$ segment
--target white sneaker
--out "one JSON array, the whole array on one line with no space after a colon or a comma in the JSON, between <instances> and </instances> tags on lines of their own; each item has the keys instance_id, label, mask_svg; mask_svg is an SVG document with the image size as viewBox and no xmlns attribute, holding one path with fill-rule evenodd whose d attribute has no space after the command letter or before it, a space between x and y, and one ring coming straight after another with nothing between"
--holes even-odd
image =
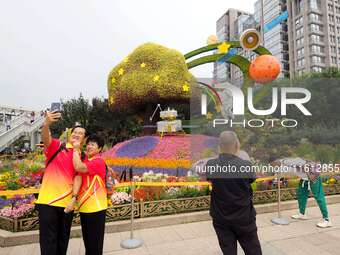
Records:
<instances>
[{"instance_id":1,"label":"white sneaker","mask_svg":"<svg viewBox=\"0 0 340 255\"><path fill-rule=\"evenodd\" d=\"M329 220L322 219L324 220L320 222L317 224L317 227L321 228L325 228L332 227L332 222Z\"/></svg>"},{"instance_id":2,"label":"white sneaker","mask_svg":"<svg viewBox=\"0 0 340 255\"><path fill-rule=\"evenodd\" d=\"M305 215L300 213L296 215L292 215L291 218L301 220L306 220L309 218Z\"/></svg>"}]
</instances>

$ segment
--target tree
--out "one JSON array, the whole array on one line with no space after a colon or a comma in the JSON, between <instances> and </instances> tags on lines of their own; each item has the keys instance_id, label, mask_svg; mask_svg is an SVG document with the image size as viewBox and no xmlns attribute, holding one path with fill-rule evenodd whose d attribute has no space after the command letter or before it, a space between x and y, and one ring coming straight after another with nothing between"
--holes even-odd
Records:
<instances>
[{"instance_id":1,"label":"tree","mask_svg":"<svg viewBox=\"0 0 340 255\"><path fill-rule=\"evenodd\" d=\"M62 134L61 133L67 128L73 127L77 122L86 127L88 125L90 109L91 107L88 101L80 94L79 98L75 99L76 98L65 101L62 101L62 116L60 120L53 125L51 126L51 130L52 134L57 136Z\"/></svg>"},{"instance_id":2,"label":"tree","mask_svg":"<svg viewBox=\"0 0 340 255\"><path fill-rule=\"evenodd\" d=\"M312 116L305 116L293 105L287 105L287 118L296 119L299 123L298 128L312 128L316 126L337 127L340 123L340 116L338 113L338 109L340 109L340 80L338 79L340 76L340 71L335 68L330 68L321 73L312 73L295 79L291 81L287 80L279 80L269 85L264 89L267 93L263 93L260 89L258 93L259 96L255 106L260 109L268 109L272 103L271 87L300 87L308 89L311 93L311 99L305 106L312 114ZM277 118L281 118L280 112L280 108L279 106L273 116ZM279 98L278 106L281 103ZM296 94L297 97L302 95ZM288 95L292 97L295 95Z\"/></svg>"},{"instance_id":3,"label":"tree","mask_svg":"<svg viewBox=\"0 0 340 255\"><path fill-rule=\"evenodd\" d=\"M141 132L142 128L138 121L138 117L134 116L135 115L126 116L124 112L120 113L114 112L108 107L108 103L107 99L95 98L92 101L92 106L89 115L89 122L88 129L90 133L96 133L105 139L106 144L110 144L112 145L118 143L136 136Z\"/></svg>"},{"instance_id":4,"label":"tree","mask_svg":"<svg viewBox=\"0 0 340 255\"><path fill-rule=\"evenodd\" d=\"M89 133L96 133L102 137L107 145L112 145L114 144L136 136L141 132L141 127L136 116L127 116L122 113L112 112L109 107L107 99L101 98L94 98L91 105L81 94L78 99L73 99L62 102L63 109L61 120L51 126L51 131L53 136L58 137L68 128L73 127L76 122L78 122L84 126Z\"/></svg>"}]
</instances>

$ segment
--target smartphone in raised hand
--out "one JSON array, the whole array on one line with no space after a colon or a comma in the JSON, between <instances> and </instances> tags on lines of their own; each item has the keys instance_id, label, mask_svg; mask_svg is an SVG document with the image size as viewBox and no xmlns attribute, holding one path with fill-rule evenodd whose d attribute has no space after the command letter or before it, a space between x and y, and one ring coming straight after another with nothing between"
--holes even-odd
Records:
<instances>
[{"instance_id":1,"label":"smartphone in raised hand","mask_svg":"<svg viewBox=\"0 0 340 255\"><path fill-rule=\"evenodd\" d=\"M59 112L60 113L62 109L61 108L61 103L60 103L55 102L51 104L51 112L55 113Z\"/></svg>"}]
</instances>

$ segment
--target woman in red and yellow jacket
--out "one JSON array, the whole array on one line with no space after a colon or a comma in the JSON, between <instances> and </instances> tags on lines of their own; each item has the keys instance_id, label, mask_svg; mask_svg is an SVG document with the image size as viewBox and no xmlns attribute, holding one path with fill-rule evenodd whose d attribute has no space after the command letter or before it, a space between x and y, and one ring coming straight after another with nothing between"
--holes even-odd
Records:
<instances>
[{"instance_id":1,"label":"woman in red and yellow jacket","mask_svg":"<svg viewBox=\"0 0 340 255\"><path fill-rule=\"evenodd\" d=\"M107 206L107 193L105 181L106 173L106 164L99 154L104 145L103 139L96 135L92 135L87 139L86 152L86 157L84 161L81 160L80 149L80 144L74 144L73 164L75 169L79 174L75 179L73 189L73 197L71 203L65 210L67 212L72 211L77 201L80 214L83 238L86 252L86 255L98 255L103 253L103 246L105 227L105 218Z\"/></svg>"}]
</instances>

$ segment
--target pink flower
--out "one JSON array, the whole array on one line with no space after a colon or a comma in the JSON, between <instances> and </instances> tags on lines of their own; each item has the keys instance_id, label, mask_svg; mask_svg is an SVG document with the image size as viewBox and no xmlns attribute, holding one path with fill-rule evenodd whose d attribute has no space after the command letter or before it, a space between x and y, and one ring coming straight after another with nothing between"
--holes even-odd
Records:
<instances>
[{"instance_id":1,"label":"pink flower","mask_svg":"<svg viewBox=\"0 0 340 255\"><path fill-rule=\"evenodd\" d=\"M131 195L130 195L125 192L116 192L112 194L111 198L112 204L122 204L128 202L132 201L131 200Z\"/></svg>"},{"instance_id":2,"label":"pink flower","mask_svg":"<svg viewBox=\"0 0 340 255\"><path fill-rule=\"evenodd\" d=\"M22 204L12 208L11 207L7 207L0 210L0 216L2 216L12 218L18 218L23 216L29 213L34 209L34 205L30 204Z\"/></svg>"}]
</instances>

